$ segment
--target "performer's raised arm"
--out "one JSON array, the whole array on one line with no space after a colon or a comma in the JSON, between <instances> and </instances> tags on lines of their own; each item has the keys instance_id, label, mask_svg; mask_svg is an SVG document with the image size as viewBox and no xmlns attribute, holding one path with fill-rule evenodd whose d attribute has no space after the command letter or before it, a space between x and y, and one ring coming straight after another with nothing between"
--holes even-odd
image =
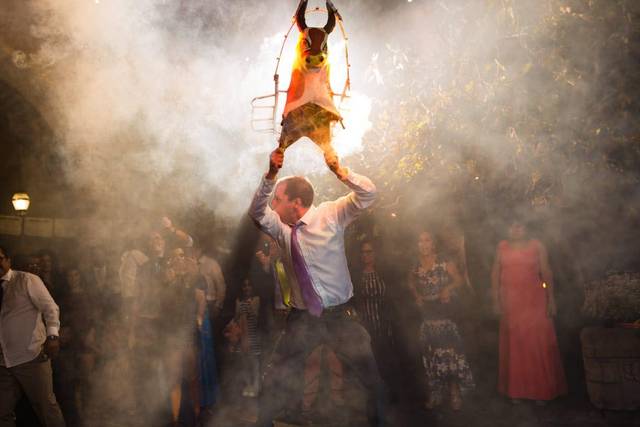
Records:
<instances>
[{"instance_id":1,"label":"performer's raised arm","mask_svg":"<svg viewBox=\"0 0 640 427\"><path fill-rule=\"evenodd\" d=\"M350 223L363 211L372 205L375 201L377 194L376 187L370 179L365 176L357 174L349 169L341 167L336 159L336 167L334 174L348 187L353 191L348 194L340 198L335 201L336 212L336 216L338 223L345 227Z\"/></svg>"},{"instance_id":2,"label":"performer's raised arm","mask_svg":"<svg viewBox=\"0 0 640 427\"><path fill-rule=\"evenodd\" d=\"M272 152L270 156L269 169L263 178L255 194L249 209L249 215L261 229L276 240L281 233L283 224L278 216L269 206L269 200L274 189L276 182L277 175L284 162L284 151L278 148Z\"/></svg>"}]
</instances>

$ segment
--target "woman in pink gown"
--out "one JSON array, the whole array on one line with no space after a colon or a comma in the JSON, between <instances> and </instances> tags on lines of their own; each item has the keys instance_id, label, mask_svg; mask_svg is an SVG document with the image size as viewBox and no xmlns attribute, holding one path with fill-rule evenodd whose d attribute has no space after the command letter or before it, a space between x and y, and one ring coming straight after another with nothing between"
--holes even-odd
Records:
<instances>
[{"instance_id":1,"label":"woman in pink gown","mask_svg":"<svg viewBox=\"0 0 640 427\"><path fill-rule=\"evenodd\" d=\"M492 272L492 284L494 311L500 315L499 368L498 390L516 403L521 399L532 399L541 404L567 392L567 386L552 319L556 313L556 306L553 294L553 277L548 261L546 249L538 240L528 238L526 227L521 221L514 221L509 228L509 239L499 243Z\"/></svg>"}]
</instances>

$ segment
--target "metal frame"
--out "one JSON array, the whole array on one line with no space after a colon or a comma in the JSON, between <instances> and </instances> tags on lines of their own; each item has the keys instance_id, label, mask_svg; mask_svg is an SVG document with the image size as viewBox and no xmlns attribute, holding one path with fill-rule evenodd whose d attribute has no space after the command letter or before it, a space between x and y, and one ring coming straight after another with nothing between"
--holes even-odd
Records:
<instances>
[{"instance_id":1,"label":"metal frame","mask_svg":"<svg viewBox=\"0 0 640 427\"><path fill-rule=\"evenodd\" d=\"M281 93L287 93L287 90L283 90L279 89L279 68L283 52L290 34L296 22L296 18L294 14L291 25L286 33L277 58L274 74L274 92L271 94L255 97L251 101L251 126L253 131L260 133L270 133L277 134L277 116L278 104ZM337 107L340 110L344 100L350 98L349 93L351 88L350 75L350 68L348 44L348 37L341 18L339 14L336 14L336 19L345 44L346 79L341 93L332 92L333 97L339 96L339 103ZM268 110L272 110L271 117L260 117L256 118L257 111ZM317 7L311 10L307 10L306 14L323 12L328 13L324 8ZM273 103L269 105L260 105L260 101L273 98ZM271 121L271 127L260 128L257 124Z\"/></svg>"}]
</instances>

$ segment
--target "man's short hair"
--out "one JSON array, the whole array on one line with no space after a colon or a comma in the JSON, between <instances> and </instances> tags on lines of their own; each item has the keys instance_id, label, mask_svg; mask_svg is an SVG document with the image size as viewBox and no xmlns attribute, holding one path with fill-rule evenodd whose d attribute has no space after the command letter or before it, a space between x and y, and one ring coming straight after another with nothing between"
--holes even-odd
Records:
<instances>
[{"instance_id":1,"label":"man's short hair","mask_svg":"<svg viewBox=\"0 0 640 427\"><path fill-rule=\"evenodd\" d=\"M312 185L306 178L298 176L285 177L279 181L278 185L286 184L284 192L291 201L297 198L301 200L303 207L307 208L312 205L314 197L314 190Z\"/></svg>"},{"instance_id":2,"label":"man's short hair","mask_svg":"<svg viewBox=\"0 0 640 427\"><path fill-rule=\"evenodd\" d=\"M9 259L13 259L12 258L10 251L4 246L0 246L0 250L5 258Z\"/></svg>"}]
</instances>

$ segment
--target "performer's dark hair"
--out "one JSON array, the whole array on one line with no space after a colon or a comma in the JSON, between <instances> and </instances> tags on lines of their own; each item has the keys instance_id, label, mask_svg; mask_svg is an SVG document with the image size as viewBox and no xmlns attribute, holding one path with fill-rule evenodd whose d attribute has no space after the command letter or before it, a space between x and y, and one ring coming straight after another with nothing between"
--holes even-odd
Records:
<instances>
[{"instance_id":1,"label":"performer's dark hair","mask_svg":"<svg viewBox=\"0 0 640 427\"><path fill-rule=\"evenodd\" d=\"M5 258L10 259L12 259L12 256L9 250L4 246L0 246L0 250Z\"/></svg>"},{"instance_id":2,"label":"performer's dark hair","mask_svg":"<svg viewBox=\"0 0 640 427\"><path fill-rule=\"evenodd\" d=\"M284 192L288 197L290 201L300 197L302 204L305 208L310 207L313 202L314 196L314 191L312 185L306 178L298 176L291 176L281 180L279 184L286 184Z\"/></svg>"},{"instance_id":3,"label":"performer's dark hair","mask_svg":"<svg viewBox=\"0 0 640 427\"><path fill-rule=\"evenodd\" d=\"M365 244L369 244L376 253L379 249L380 244L379 244L378 240L374 240L374 239L369 237L365 237L364 239L360 241L359 246L360 250L362 250L362 249Z\"/></svg>"}]
</instances>

